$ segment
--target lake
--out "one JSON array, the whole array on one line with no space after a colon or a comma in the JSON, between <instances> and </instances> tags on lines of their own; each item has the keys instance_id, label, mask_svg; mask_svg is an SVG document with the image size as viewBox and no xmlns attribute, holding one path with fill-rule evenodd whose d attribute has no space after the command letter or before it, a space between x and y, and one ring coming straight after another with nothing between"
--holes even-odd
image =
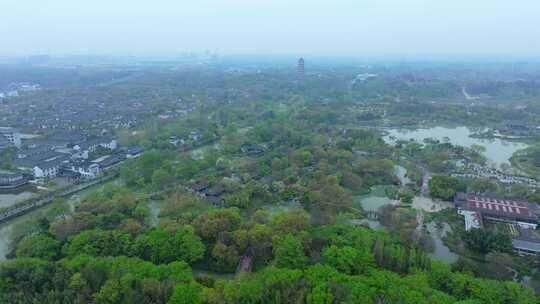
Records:
<instances>
[{"instance_id":1,"label":"lake","mask_svg":"<svg viewBox=\"0 0 540 304\"><path fill-rule=\"evenodd\" d=\"M413 139L420 142L427 138L431 138L443 141L447 138L451 144L467 147L470 147L474 144L483 146L486 150L484 154L490 163L499 166L503 163L508 163L514 152L529 147L524 143L514 142L496 138L490 139L476 138L470 137L473 133L469 128L465 127L450 128L444 127L432 127L434 128L412 130L400 129L387 129L388 134L384 137L387 142L392 142L392 137L401 140L408 140Z\"/></svg>"}]
</instances>

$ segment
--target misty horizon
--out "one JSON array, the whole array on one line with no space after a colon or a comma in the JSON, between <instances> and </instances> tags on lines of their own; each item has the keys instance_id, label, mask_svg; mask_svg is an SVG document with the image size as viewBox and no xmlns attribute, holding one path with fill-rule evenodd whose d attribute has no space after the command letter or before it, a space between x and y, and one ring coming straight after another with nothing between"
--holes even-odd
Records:
<instances>
[{"instance_id":1,"label":"misty horizon","mask_svg":"<svg viewBox=\"0 0 540 304\"><path fill-rule=\"evenodd\" d=\"M471 4L463 0L441 3L422 0L409 1L407 5L395 0L373 1L353 1L347 0L330 3L323 1L297 1L293 4L282 0L253 2L242 0L221 1L206 0L195 3L176 3L172 1L153 3L118 1L111 3L101 0L83 4L65 0L39 1L23 1L5 0L0 5L0 16L3 25L0 30L3 41L0 56L22 56L45 54L54 56L79 55L173 56L186 52L203 52L208 49L225 55L240 54L267 55L359 57L364 56L411 57L427 55L437 57L537 57L540 52L540 31L537 18L540 13L540 4L532 1L505 2L481 0Z\"/></svg>"}]
</instances>

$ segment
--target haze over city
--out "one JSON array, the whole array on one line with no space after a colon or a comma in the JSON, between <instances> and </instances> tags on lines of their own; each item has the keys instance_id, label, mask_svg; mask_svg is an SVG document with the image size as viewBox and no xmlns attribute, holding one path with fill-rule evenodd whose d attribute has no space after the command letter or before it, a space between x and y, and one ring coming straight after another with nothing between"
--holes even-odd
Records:
<instances>
[{"instance_id":1,"label":"haze over city","mask_svg":"<svg viewBox=\"0 0 540 304\"><path fill-rule=\"evenodd\" d=\"M531 56L540 52L540 28L536 22L540 13L540 2L532 0L509 1L495 0L465 0L443 1L417 0L340 0L336 1L306 0L293 1L277 0L249 1L245 0L161 1L108 1L104 0L88 1L52 0L41 1L23 0L2 0L0 4L0 34L2 41L0 56L12 56L42 54L57 55L96 54L129 55L172 55L186 51L218 50L227 54L278 54L345 55L349 56L397 54L412 55L430 54L437 55L498 55Z\"/></svg>"},{"instance_id":2,"label":"haze over city","mask_svg":"<svg viewBox=\"0 0 540 304\"><path fill-rule=\"evenodd\" d=\"M0 304L17 304L246 304L540 304L540 0L0 0Z\"/></svg>"}]
</instances>

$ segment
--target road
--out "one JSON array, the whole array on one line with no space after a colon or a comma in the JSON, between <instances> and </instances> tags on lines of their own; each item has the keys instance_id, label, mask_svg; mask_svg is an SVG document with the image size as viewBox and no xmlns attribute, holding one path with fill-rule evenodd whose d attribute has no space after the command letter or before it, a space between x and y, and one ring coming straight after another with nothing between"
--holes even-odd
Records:
<instances>
[{"instance_id":1,"label":"road","mask_svg":"<svg viewBox=\"0 0 540 304\"><path fill-rule=\"evenodd\" d=\"M422 167L423 173L422 184L421 191L421 195L424 197L429 197L429 181L430 181L432 177L431 173L423 168Z\"/></svg>"}]
</instances>

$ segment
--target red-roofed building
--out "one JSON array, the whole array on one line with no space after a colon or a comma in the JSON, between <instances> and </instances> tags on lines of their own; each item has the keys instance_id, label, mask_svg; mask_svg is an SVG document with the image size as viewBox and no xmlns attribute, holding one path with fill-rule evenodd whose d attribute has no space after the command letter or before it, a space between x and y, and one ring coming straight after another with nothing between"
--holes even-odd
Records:
<instances>
[{"instance_id":1,"label":"red-roofed building","mask_svg":"<svg viewBox=\"0 0 540 304\"><path fill-rule=\"evenodd\" d=\"M523 227L531 227L535 229L538 222L538 217L540 214L540 209L537 205L526 202L470 194L462 193L458 193L456 196L454 202L457 209L477 212L487 219L513 222Z\"/></svg>"}]
</instances>

